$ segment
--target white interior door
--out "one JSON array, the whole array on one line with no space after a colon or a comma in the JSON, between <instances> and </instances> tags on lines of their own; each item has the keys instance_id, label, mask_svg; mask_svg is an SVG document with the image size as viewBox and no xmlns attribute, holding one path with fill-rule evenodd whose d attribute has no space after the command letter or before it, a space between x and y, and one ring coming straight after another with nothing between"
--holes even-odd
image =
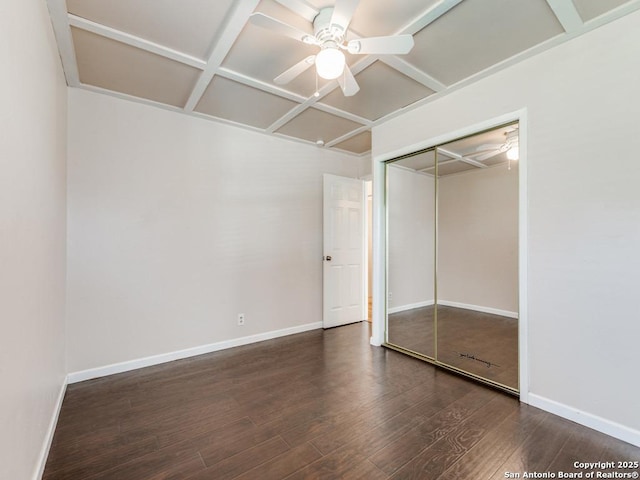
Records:
<instances>
[{"instance_id":1,"label":"white interior door","mask_svg":"<svg viewBox=\"0 0 640 480\"><path fill-rule=\"evenodd\" d=\"M323 220L324 224L323 289L323 327L328 328L360 321L366 319L365 272L365 199L364 182L361 180L324 174L324 197Z\"/></svg>"}]
</instances>

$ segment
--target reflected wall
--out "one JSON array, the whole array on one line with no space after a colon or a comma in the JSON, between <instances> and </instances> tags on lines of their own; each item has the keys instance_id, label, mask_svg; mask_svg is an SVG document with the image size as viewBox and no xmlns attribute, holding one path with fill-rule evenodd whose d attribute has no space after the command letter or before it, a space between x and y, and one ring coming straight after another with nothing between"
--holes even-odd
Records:
<instances>
[{"instance_id":1,"label":"reflected wall","mask_svg":"<svg viewBox=\"0 0 640 480\"><path fill-rule=\"evenodd\" d=\"M388 309L387 340L408 350L430 357L435 358L435 341L433 329L434 283L435 197L435 177L431 174L421 171L424 165L435 165L435 152L431 151L387 165L387 183L388 267L387 272L388 298L387 303Z\"/></svg>"}]
</instances>

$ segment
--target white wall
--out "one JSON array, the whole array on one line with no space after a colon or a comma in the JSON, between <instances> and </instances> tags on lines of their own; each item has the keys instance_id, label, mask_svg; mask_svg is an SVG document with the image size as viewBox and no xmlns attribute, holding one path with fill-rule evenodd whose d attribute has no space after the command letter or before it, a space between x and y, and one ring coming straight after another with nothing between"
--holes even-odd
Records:
<instances>
[{"instance_id":1,"label":"white wall","mask_svg":"<svg viewBox=\"0 0 640 480\"><path fill-rule=\"evenodd\" d=\"M518 313L518 168L515 162L510 171L506 163L492 168L471 170L463 173L440 177L438 184L438 301L452 302L495 309L514 314Z\"/></svg>"},{"instance_id":2,"label":"white wall","mask_svg":"<svg viewBox=\"0 0 640 480\"><path fill-rule=\"evenodd\" d=\"M359 158L84 91L71 90L70 99L68 187L69 197L68 314L69 372L73 372L277 330L322 322L322 172L357 177ZM237 327L237 313L246 314L246 326Z\"/></svg>"},{"instance_id":3,"label":"white wall","mask_svg":"<svg viewBox=\"0 0 640 480\"><path fill-rule=\"evenodd\" d=\"M374 129L373 136L375 158L389 152L474 125L526 107L526 124L528 179L528 333L530 400L601 429L612 431L640 445L640 421L637 347L640 334L638 291L640 280L640 196L638 190L640 175L638 117L640 110L640 41L640 12L634 13L392 120Z\"/></svg>"},{"instance_id":4,"label":"white wall","mask_svg":"<svg viewBox=\"0 0 640 480\"><path fill-rule=\"evenodd\" d=\"M64 355L65 253L66 222L65 217L66 87L45 2L39 0L0 3L0 315L0 479L34 479L46 449L50 423L54 416L66 373Z\"/></svg>"},{"instance_id":5,"label":"white wall","mask_svg":"<svg viewBox=\"0 0 640 480\"><path fill-rule=\"evenodd\" d=\"M388 307L390 313L417 307L434 301L434 177L422 174L391 164L388 169L387 179L388 185L388 225L389 229L388 240L388 291L390 295Z\"/></svg>"}]
</instances>

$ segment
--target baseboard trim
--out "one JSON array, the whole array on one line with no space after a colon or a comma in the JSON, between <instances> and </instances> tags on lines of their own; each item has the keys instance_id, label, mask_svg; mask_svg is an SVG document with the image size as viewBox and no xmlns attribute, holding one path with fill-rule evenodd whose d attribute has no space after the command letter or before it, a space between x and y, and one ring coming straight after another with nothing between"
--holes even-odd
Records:
<instances>
[{"instance_id":1,"label":"baseboard trim","mask_svg":"<svg viewBox=\"0 0 640 480\"><path fill-rule=\"evenodd\" d=\"M529 393L528 400L529 404L551 413L562 417L616 438L636 446L640 447L640 431L628 427L612 421L580 410L575 408L535 394Z\"/></svg>"},{"instance_id":2,"label":"baseboard trim","mask_svg":"<svg viewBox=\"0 0 640 480\"><path fill-rule=\"evenodd\" d=\"M486 313L503 316L516 319L518 318L518 312L514 312L495 308L463 303L444 300L438 300L439 305L452 307L459 308Z\"/></svg>"},{"instance_id":3,"label":"baseboard trim","mask_svg":"<svg viewBox=\"0 0 640 480\"><path fill-rule=\"evenodd\" d=\"M59 392L52 417L50 421L40 453L36 465L35 471L32 477L35 480L41 480L43 475L57 424L68 382L68 377L65 378Z\"/></svg>"},{"instance_id":4,"label":"baseboard trim","mask_svg":"<svg viewBox=\"0 0 640 480\"><path fill-rule=\"evenodd\" d=\"M444 300L437 300L439 305L465 309L475 311L503 316L516 319L518 318L518 312L514 312L495 308L463 303ZM389 314L397 313L417 308L435 305L433 300L428 300L426 301L420 302L393 307L388 309Z\"/></svg>"},{"instance_id":5,"label":"baseboard trim","mask_svg":"<svg viewBox=\"0 0 640 480\"><path fill-rule=\"evenodd\" d=\"M285 336L317 329L322 328L322 322L316 322L298 326L247 336L166 353L108 365L70 373L67 378L69 384L129 371L191 357L235 347L259 342Z\"/></svg>"},{"instance_id":6,"label":"baseboard trim","mask_svg":"<svg viewBox=\"0 0 640 480\"><path fill-rule=\"evenodd\" d=\"M412 309L435 305L433 300L428 300L426 301L409 304L399 306L388 309L388 314L398 313L404 311L410 310Z\"/></svg>"}]
</instances>

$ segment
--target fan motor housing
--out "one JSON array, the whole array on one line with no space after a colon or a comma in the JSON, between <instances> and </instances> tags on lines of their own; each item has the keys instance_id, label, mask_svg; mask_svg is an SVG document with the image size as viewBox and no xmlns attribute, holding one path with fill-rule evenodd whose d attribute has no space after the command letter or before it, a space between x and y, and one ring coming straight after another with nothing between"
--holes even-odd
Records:
<instances>
[{"instance_id":1,"label":"fan motor housing","mask_svg":"<svg viewBox=\"0 0 640 480\"><path fill-rule=\"evenodd\" d=\"M322 9L314 19L313 23L314 29L314 34L319 43L324 46L325 42L332 42L336 45L340 45L343 43L345 30L342 26L335 24L331 25L331 21L333 14L334 7L327 7Z\"/></svg>"}]
</instances>

